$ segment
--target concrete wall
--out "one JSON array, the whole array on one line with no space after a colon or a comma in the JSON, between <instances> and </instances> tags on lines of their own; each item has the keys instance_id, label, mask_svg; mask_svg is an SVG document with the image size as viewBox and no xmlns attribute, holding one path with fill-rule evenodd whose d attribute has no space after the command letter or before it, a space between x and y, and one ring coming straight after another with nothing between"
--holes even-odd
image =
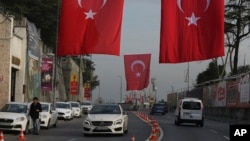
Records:
<instances>
[{"instance_id":1,"label":"concrete wall","mask_svg":"<svg viewBox=\"0 0 250 141\"><path fill-rule=\"evenodd\" d=\"M0 21L4 21L0 24L0 61L1 59L0 64L0 107L2 107L5 103L9 102L10 90L10 41L13 36L12 35L11 19L7 17L0 13Z\"/></svg>"}]
</instances>

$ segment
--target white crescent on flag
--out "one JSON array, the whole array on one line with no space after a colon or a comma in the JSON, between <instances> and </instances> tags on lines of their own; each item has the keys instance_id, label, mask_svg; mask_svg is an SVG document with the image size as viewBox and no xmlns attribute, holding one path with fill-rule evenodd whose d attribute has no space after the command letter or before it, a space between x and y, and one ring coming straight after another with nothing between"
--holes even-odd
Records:
<instances>
[{"instance_id":1,"label":"white crescent on flag","mask_svg":"<svg viewBox=\"0 0 250 141\"><path fill-rule=\"evenodd\" d=\"M131 65L131 71L134 72L134 67L137 63L138 64L142 65L143 69L144 72L145 68L145 63L143 61L139 60L136 60L132 62Z\"/></svg>"},{"instance_id":2,"label":"white crescent on flag","mask_svg":"<svg viewBox=\"0 0 250 141\"><path fill-rule=\"evenodd\" d=\"M103 0L103 2L101 6L100 5L100 9L105 6L105 5L107 2L107 0ZM82 0L77 0L78 2L79 7L83 8L82 4Z\"/></svg>"},{"instance_id":3,"label":"white crescent on flag","mask_svg":"<svg viewBox=\"0 0 250 141\"><path fill-rule=\"evenodd\" d=\"M179 9L183 14L184 12L184 11L181 4L182 2L182 0L177 0L177 4ZM206 0L206 4L207 3L205 8L204 11L204 12L207 11L208 7L209 8L211 0Z\"/></svg>"}]
</instances>

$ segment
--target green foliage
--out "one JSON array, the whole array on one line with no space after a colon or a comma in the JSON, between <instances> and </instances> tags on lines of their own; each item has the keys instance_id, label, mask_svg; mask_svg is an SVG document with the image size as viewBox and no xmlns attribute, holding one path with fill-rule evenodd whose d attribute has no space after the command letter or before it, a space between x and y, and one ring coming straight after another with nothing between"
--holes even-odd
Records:
<instances>
[{"instance_id":1,"label":"green foliage","mask_svg":"<svg viewBox=\"0 0 250 141\"><path fill-rule=\"evenodd\" d=\"M55 48L56 44L57 30L58 8L58 0L1 0L2 2L5 6L6 11L9 11L9 13L15 15L16 19L20 18L24 16L30 21L35 23L36 26L40 29L41 29L41 38L44 42L44 43L50 47Z\"/></svg>"},{"instance_id":2,"label":"green foliage","mask_svg":"<svg viewBox=\"0 0 250 141\"><path fill-rule=\"evenodd\" d=\"M238 69L237 74L241 74L245 73L250 72L250 65L245 65L247 66L239 66ZM232 71L229 75L230 76L235 75L234 73L233 75Z\"/></svg>"},{"instance_id":3,"label":"green foliage","mask_svg":"<svg viewBox=\"0 0 250 141\"><path fill-rule=\"evenodd\" d=\"M198 74L198 75L196 79L197 84L198 84L208 81L212 80L219 79L219 74L221 74L223 69L223 66L221 65L217 65L217 61L216 60L211 62L210 62L206 70ZM224 73L223 75L224 77L226 73Z\"/></svg>"},{"instance_id":4,"label":"green foliage","mask_svg":"<svg viewBox=\"0 0 250 141\"><path fill-rule=\"evenodd\" d=\"M94 75L95 67L94 63L91 59L87 58L82 58L81 63L82 65L80 66L84 66L81 68L85 71L82 74L83 83L90 82L91 84L91 90L93 90L97 87L95 86L99 86L99 82L98 77L97 75ZM78 65L80 64L80 58L78 57L73 57L73 58Z\"/></svg>"}]
</instances>

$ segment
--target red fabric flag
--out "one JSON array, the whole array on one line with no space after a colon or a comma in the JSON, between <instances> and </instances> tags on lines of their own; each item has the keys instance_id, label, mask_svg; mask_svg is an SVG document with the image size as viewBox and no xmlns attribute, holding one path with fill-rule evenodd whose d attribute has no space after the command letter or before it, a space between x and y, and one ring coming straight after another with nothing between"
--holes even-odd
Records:
<instances>
[{"instance_id":1,"label":"red fabric flag","mask_svg":"<svg viewBox=\"0 0 250 141\"><path fill-rule=\"evenodd\" d=\"M160 50L160 63L177 63L215 58L224 55L224 0L162 0L161 25Z\"/></svg>"},{"instance_id":2,"label":"red fabric flag","mask_svg":"<svg viewBox=\"0 0 250 141\"><path fill-rule=\"evenodd\" d=\"M125 72L127 85L127 90L141 90L147 87L149 83L150 71L150 66L151 54L137 54L135 55L124 55Z\"/></svg>"},{"instance_id":3,"label":"red fabric flag","mask_svg":"<svg viewBox=\"0 0 250 141\"><path fill-rule=\"evenodd\" d=\"M123 6L124 0L62 0L61 14L60 21L58 40L58 56L72 55L93 54L101 54L120 55L120 46L121 26L122 20Z\"/></svg>"}]
</instances>

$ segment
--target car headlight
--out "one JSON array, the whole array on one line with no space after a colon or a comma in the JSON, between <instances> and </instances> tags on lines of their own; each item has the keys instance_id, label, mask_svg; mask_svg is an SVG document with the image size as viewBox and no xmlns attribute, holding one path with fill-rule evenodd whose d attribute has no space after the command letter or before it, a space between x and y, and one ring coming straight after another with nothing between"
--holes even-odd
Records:
<instances>
[{"instance_id":1,"label":"car headlight","mask_svg":"<svg viewBox=\"0 0 250 141\"><path fill-rule=\"evenodd\" d=\"M81 110L77 109L75 110L78 112Z\"/></svg>"},{"instance_id":2,"label":"car headlight","mask_svg":"<svg viewBox=\"0 0 250 141\"><path fill-rule=\"evenodd\" d=\"M122 119L118 119L120 120L116 120L114 123L114 125L118 125L122 124Z\"/></svg>"},{"instance_id":3,"label":"car headlight","mask_svg":"<svg viewBox=\"0 0 250 141\"><path fill-rule=\"evenodd\" d=\"M85 119L84 122L85 125L91 125L91 121L87 119Z\"/></svg>"},{"instance_id":4,"label":"car headlight","mask_svg":"<svg viewBox=\"0 0 250 141\"><path fill-rule=\"evenodd\" d=\"M41 117L42 119L47 118L47 115L41 115Z\"/></svg>"},{"instance_id":5,"label":"car headlight","mask_svg":"<svg viewBox=\"0 0 250 141\"><path fill-rule=\"evenodd\" d=\"M66 114L70 114L72 112L68 111L67 110Z\"/></svg>"},{"instance_id":6,"label":"car headlight","mask_svg":"<svg viewBox=\"0 0 250 141\"><path fill-rule=\"evenodd\" d=\"M16 117L16 122L21 122L25 120L25 117L18 117L17 119Z\"/></svg>"}]
</instances>

